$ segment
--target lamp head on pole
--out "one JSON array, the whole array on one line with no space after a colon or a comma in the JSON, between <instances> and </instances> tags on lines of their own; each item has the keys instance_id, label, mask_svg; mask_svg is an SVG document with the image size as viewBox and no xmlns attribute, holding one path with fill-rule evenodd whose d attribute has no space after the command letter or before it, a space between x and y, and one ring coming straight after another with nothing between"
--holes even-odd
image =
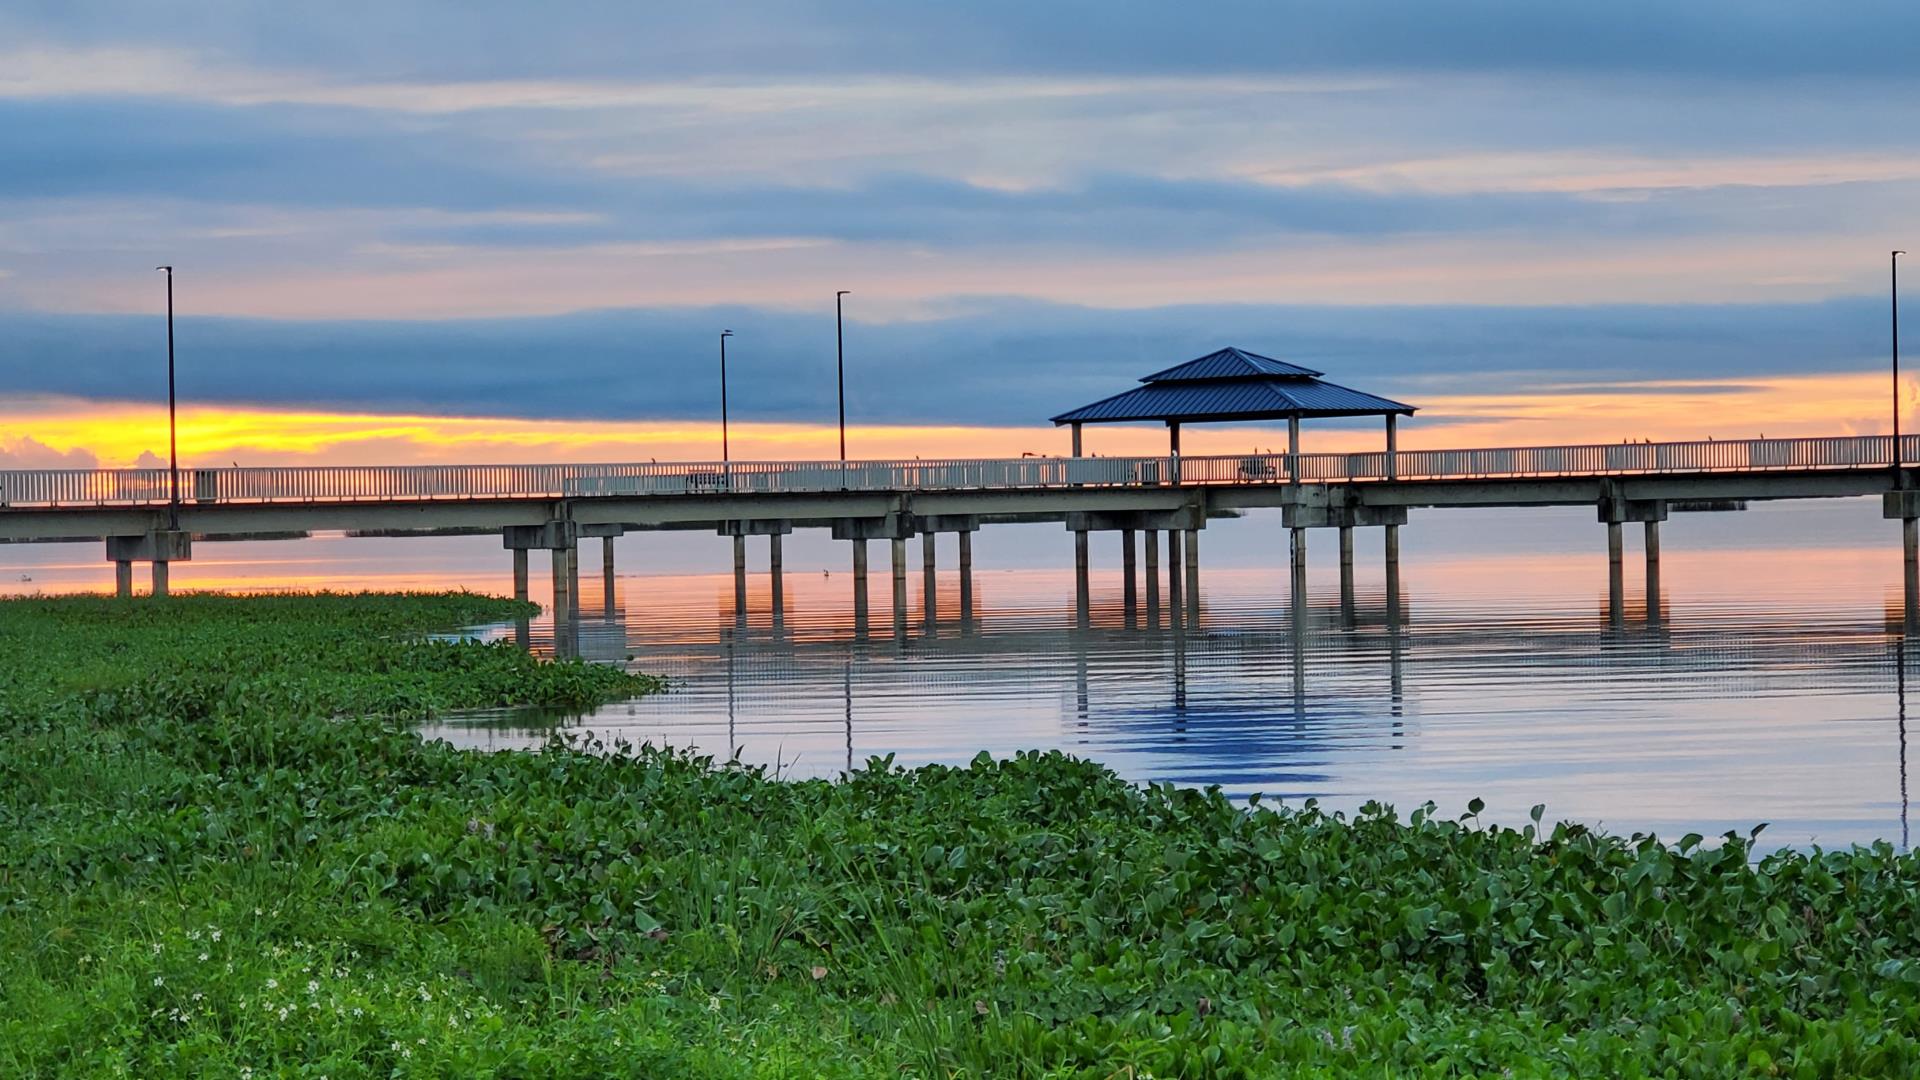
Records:
<instances>
[{"instance_id":1,"label":"lamp head on pole","mask_svg":"<svg viewBox=\"0 0 1920 1080\"><path fill-rule=\"evenodd\" d=\"M851 294L851 290L837 290L836 293L836 297L843 296Z\"/></svg>"},{"instance_id":2,"label":"lamp head on pole","mask_svg":"<svg viewBox=\"0 0 1920 1080\"><path fill-rule=\"evenodd\" d=\"M734 332L730 330L723 330L720 335L722 339L729 337L734 336Z\"/></svg>"},{"instance_id":3,"label":"lamp head on pole","mask_svg":"<svg viewBox=\"0 0 1920 1080\"><path fill-rule=\"evenodd\" d=\"M161 266L157 266L155 271L161 271L166 273L170 276L174 268L170 265L165 265Z\"/></svg>"}]
</instances>

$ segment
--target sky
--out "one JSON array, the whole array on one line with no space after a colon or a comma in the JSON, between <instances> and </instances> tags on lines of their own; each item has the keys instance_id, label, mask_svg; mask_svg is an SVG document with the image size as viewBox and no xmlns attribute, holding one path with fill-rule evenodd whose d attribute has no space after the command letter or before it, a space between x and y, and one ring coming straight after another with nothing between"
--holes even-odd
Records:
<instances>
[{"instance_id":1,"label":"sky","mask_svg":"<svg viewBox=\"0 0 1920 1080\"><path fill-rule=\"evenodd\" d=\"M1410 447L1882 432L1889 425L1887 250L1912 243L1920 196L1920 4L1907 3L1357 1L1349 3L747 3L147 3L17 1L0 10L0 467L124 466L165 451L165 282L151 267L175 265L182 457L189 464L704 459L718 456L718 332L725 327L735 456L792 458L835 454L834 291L846 288L847 408L854 457L1063 453L1045 417L1123 389L1139 376L1229 344L1327 370L1331 379L1422 406L1400 437ZM1190 430L1188 450L1232 452L1285 440L1270 429ZM1153 452L1163 433L1119 428L1088 433L1093 452ZM1374 427L1313 424L1307 450L1372 446Z\"/></svg>"}]
</instances>

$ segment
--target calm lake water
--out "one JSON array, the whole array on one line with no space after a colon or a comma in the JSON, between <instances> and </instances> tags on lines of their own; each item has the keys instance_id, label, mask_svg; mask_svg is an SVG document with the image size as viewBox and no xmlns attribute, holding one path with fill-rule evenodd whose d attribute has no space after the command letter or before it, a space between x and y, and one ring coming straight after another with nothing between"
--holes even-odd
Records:
<instances>
[{"instance_id":1,"label":"calm lake water","mask_svg":"<svg viewBox=\"0 0 1920 1080\"><path fill-rule=\"evenodd\" d=\"M1418 511L1402 533L1402 621L1390 627L1378 529L1359 533L1356 607L1350 625L1340 610L1333 532L1313 534L1304 617L1295 619L1277 513L1213 522L1202 536L1202 611L1197 625L1127 625L1115 537L1095 539L1092 627L1075 628L1071 537L1058 526L988 526L976 538L974 622L962 624L952 537L943 537L935 624L925 625L917 542L912 543L908 636L893 638L883 543L874 545L872 637L854 634L847 546L804 532L788 538L785 618L772 620L763 540L749 546L753 578L745 627L735 623L727 541L705 534L636 534L618 540L613 602L602 592L597 540L582 546L582 652L670 677L672 692L559 722L606 739L670 744L777 766L784 775L830 776L880 754L911 765L1049 747L1101 760L1125 776L1350 808L1377 798L1406 810L1430 799L1450 814L1480 796L1490 818L1522 824L1530 806L1617 832L1716 833L1766 822L1772 846L1907 840L1905 681L1920 665L1902 663L1898 531L1869 499L1761 505L1740 513L1676 514L1663 530L1661 619L1648 619L1637 527L1628 527L1627 624L1608 626L1604 530L1589 510ZM510 563L497 538L373 539L319 538L204 545L172 574L176 588L445 588L510 592ZM0 588L22 592L111 588L99 544L0 547ZM446 719L427 732L462 745L505 749L539 744L554 720L507 714ZM551 625L533 623L533 647L550 648ZM535 558L535 596L545 595L544 559Z\"/></svg>"}]
</instances>

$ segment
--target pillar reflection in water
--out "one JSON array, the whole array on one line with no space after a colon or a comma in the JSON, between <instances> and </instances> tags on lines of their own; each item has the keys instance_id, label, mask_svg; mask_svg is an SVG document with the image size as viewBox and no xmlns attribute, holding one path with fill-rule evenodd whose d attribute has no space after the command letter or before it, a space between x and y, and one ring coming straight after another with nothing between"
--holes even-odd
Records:
<instances>
[{"instance_id":1,"label":"pillar reflection in water","mask_svg":"<svg viewBox=\"0 0 1920 1080\"><path fill-rule=\"evenodd\" d=\"M1909 850L1909 809L1907 770L1907 714L1905 693L1908 638L1903 634L1895 637L1896 695L1896 707L1901 839L1901 851Z\"/></svg>"}]
</instances>

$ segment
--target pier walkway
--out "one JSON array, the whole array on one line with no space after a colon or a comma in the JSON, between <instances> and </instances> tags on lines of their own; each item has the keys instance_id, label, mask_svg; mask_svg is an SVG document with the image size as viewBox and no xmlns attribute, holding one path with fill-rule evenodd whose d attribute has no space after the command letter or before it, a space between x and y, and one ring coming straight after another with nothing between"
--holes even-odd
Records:
<instances>
[{"instance_id":1,"label":"pier walkway","mask_svg":"<svg viewBox=\"0 0 1920 1080\"><path fill-rule=\"evenodd\" d=\"M929 582L936 533L959 533L962 605L971 598L971 537L983 522L1057 522L1074 534L1081 609L1086 610L1088 533L1120 532L1129 598L1142 579L1151 605L1162 590L1160 536L1165 534L1166 600L1173 609L1198 606L1200 533L1209 518L1258 507L1281 508L1297 584L1304 582L1306 528L1340 529L1343 597L1351 592L1352 529L1384 527L1390 603L1398 600L1398 530L1414 507L1591 505L1606 528L1614 618L1623 604L1621 526L1644 525L1649 595L1658 596L1659 524L1672 509L1737 509L1750 500L1882 496L1884 516L1903 522L1907 618L1920 611L1920 497L1906 463L1920 461L1920 435L1903 436L1898 469L1891 436L1251 455L608 464L182 468L175 505L170 470L0 470L0 542L103 539L123 596L132 593L132 562L151 562L154 593L166 592L168 563L190 559L193 541L306 531L498 532L514 557L516 594L526 597L528 551L553 553L555 611L570 613L577 590L579 540L603 538L603 573L612 576L612 538L633 530L709 529L733 539L736 595L744 611L747 537L766 536L778 617L782 537L797 528L825 528L853 544L855 618L865 614L868 540L891 541L895 622L906 611L906 540L919 535ZM1139 574L1136 537L1144 533L1145 576Z\"/></svg>"}]
</instances>

